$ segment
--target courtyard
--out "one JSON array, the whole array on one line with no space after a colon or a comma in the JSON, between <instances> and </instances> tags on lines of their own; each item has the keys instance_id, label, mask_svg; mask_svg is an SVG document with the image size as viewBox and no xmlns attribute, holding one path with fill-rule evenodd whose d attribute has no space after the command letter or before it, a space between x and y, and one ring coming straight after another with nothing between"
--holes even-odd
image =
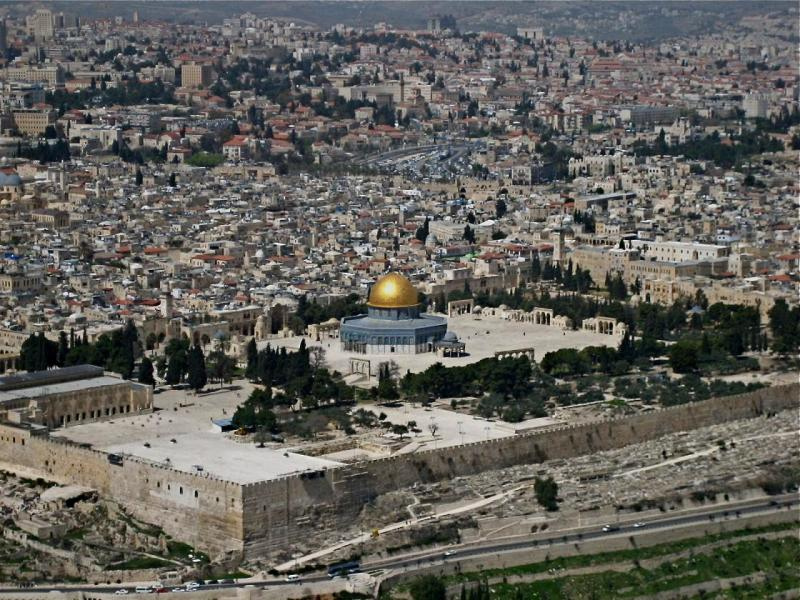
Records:
<instances>
[{"instance_id":1,"label":"courtyard","mask_svg":"<svg viewBox=\"0 0 800 600\"><path fill-rule=\"evenodd\" d=\"M324 350L326 366L347 376L351 373L350 360L357 359L370 361L371 381L350 382L364 386L376 384L377 366L383 362L392 361L398 364L399 373L423 371L438 361L447 366L463 366L494 356L495 352L534 349L534 360L540 361L546 353L565 348L581 349L588 346L617 346L620 340L614 336L579 330L562 330L556 327L506 320L499 317L477 317L468 315L448 319L448 330L455 332L460 340L466 343L466 355L458 357L442 357L432 352L417 354L359 354L342 350L339 339L323 337L319 342L304 336L271 339L259 343L260 349L270 344L274 347L285 347L290 351L297 350L304 339L308 348L318 346Z\"/></svg>"}]
</instances>

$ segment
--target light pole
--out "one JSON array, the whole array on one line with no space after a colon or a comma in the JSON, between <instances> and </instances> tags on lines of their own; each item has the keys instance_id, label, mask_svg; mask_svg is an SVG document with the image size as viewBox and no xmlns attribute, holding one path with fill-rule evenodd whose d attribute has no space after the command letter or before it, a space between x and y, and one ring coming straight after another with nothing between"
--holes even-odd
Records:
<instances>
[{"instance_id":1,"label":"light pole","mask_svg":"<svg viewBox=\"0 0 800 600\"><path fill-rule=\"evenodd\" d=\"M457 424L458 424L458 428L461 440L461 441L462 446L464 442L463 441L464 433L462 427L462 421L458 421Z\"/></svg>"}]
</instances>

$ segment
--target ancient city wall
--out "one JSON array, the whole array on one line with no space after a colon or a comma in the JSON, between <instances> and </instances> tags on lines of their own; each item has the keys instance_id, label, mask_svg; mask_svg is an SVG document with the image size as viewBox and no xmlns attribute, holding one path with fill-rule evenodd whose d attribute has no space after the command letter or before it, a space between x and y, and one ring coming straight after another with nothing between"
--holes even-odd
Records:
<instances>
[{"instance_id":1,"label":"ancient city wall","mask_svg":"<svg viewBox=\"0 0 800 600\"><path fill-rule=\"evenodd\" d=\"M412 485L417 481L429 482L527 463L537 463L552 459L567 458L622 447L678 431L699 428L717 423L762 415L800 405L800 383L762 389L739 395L716 398L655 411L579 425L556 427L520 435L375 460L342 468L354 472L368 472L369 493L379 494Z\"/></svg>"},{"instance_id":2,"label":"ancient city wall","mask_svg":"<svg viewBox=\"0 0 800 600\"><path fill-rule=\"evenodd\" d=\"M0 424L0 461L35 469L57 480L91 487L122 504L135 517L162 527L166 533L215 555L230 552L256 556L279 550L291 551L296 544L307 548L317 534L353 523L363 505L379 495L421 482L431 482L516 465L570 457L626 446L673 432L698 428L722 422L765 415L800 405L800 383L757 390L746 394L712 399L651 412L582 425L558 427L511 437L375 460L251 484L242 485L203 474L189 473L126 456L120 465L110 463L106 453L35 434L26 428Z\"/></svg>"},{"instance_id":3,"label":"ancient city wall","mask_svg":"<svg viewBox=\"0 0 800 600\"><path fill-rule=\"evenodd\" d=\"M384 493L411 486L420 481L431 482L521 464L540 463L546 460L571 457L621 447L678 431L699 428L717 423L769 414L800 404L800 384L760 389L750 393L707 400L650 412L582 425L557 427L516 436L362 462L353 465L300 475L244 486L245 554L254 556L282 548L290 550L297 540L307 543L313 533L352 523L365 503Z\"/></svg>"},{"instance_id":4,"label":"ancient city wall","mask_svg":"<svg viewBox=\"0 0 800 600\"><path fill-rule=\"evenodd\" d=\"M77 484L92 488L121 504L132 515L146 522L157 525L174 538L197 546L213 554L228 552L241 552L243 535L242 518L242 489L240 485L203 474L188 473L134 458L124 457L120 464L110 463L107 453L34 433L26 429L0 424L0 461L33 469L60 482Z\"/></svg>"}]
</instances>

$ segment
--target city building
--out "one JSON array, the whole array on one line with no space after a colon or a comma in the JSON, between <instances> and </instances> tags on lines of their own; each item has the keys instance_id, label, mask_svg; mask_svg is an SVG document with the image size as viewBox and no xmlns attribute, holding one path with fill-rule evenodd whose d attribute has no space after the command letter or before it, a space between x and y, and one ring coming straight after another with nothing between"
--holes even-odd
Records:
<instances>
[{"instance_id":1,"label":"city building","mask_svg":"<svg viewBox=\"0 0 800 600\"><path fill-rule=\"evenodd\" d=\"M181 66L181 86L188 88L195 88L206 87L212 83L213 72L211 65L202 63L186 63Z\"/></svg>"}]
</instances>

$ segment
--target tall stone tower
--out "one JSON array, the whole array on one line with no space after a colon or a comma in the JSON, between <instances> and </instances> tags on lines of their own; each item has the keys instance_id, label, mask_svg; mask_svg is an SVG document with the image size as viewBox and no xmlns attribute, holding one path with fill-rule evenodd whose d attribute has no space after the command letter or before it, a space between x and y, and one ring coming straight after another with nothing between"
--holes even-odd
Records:
<instances>
[{"instance_id":1,"label":"tall stone tower","mask_svg":"<svg viewBox=\"0 0 800 600\"><path fill-rule=\"evenodd\" d=\"M564 228L559 228L553 231L554 237L552 238L553 244L553 262L556 264L561 264L564 257Z\"/></svg>"}]
</instances>

